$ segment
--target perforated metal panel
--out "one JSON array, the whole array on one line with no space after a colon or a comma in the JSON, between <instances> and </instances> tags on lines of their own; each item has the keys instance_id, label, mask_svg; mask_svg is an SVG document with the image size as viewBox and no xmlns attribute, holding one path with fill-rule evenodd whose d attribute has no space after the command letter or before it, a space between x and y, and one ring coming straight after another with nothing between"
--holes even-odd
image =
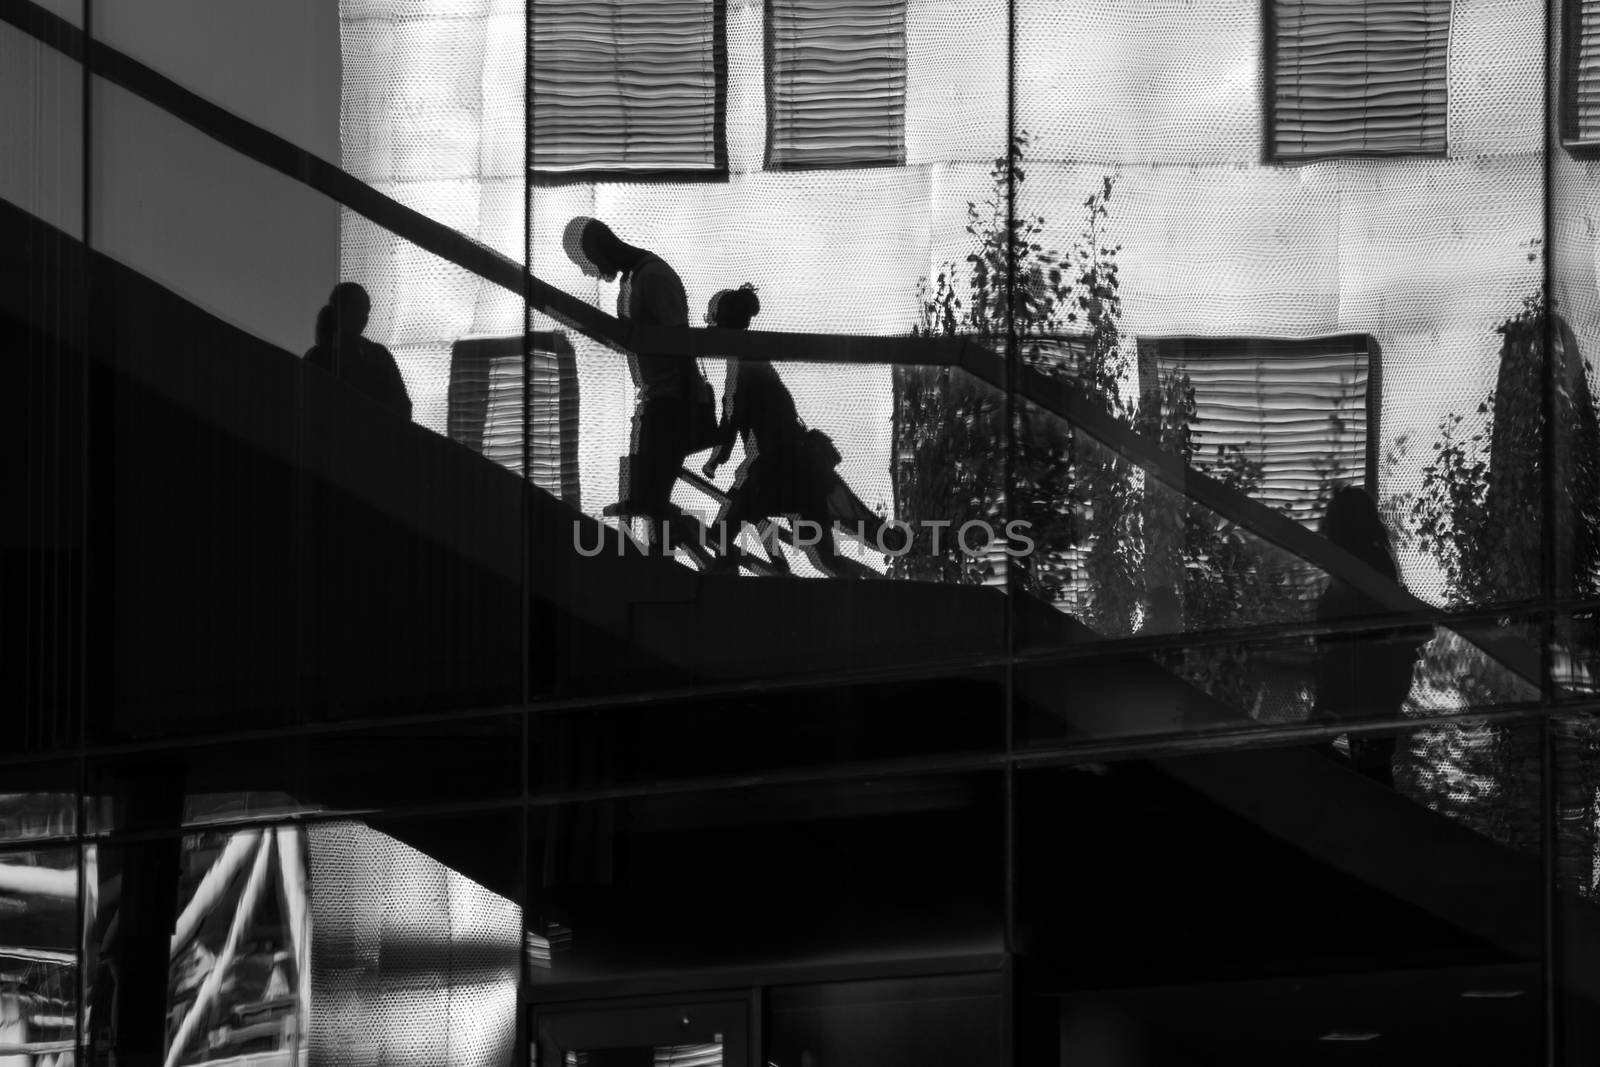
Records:
<instances>
[{"instance_id":1,"label":"perforated metal panel","mask_svg":"<svg viewBox=\"0 0 1600 1067\"><path fill-rule=\"evenodd\" d=\"M378 1067L442 1064L488 1067L510 1063L516 1025L516 1000L522 921L519 907L404 843L359 823L318 824L309 831L309 874L313 921L312 966L311 1065Z\"/></svg>"}]
</instances>

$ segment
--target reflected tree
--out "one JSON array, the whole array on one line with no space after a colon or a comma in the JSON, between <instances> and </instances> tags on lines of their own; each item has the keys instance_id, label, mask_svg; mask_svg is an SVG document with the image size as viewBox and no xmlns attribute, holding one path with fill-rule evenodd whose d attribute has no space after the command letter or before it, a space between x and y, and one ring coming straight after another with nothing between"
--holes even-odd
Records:
<instances>
[{"instance_id":1,"label":"reflected tree","mask_svg":"<svg viewBox=\"0 0 1600 1067\"><path fill-rule=\"evenodd\" d=\"M1477 406L1474 420L1452 411L1441 420L1419 491L1408 511L1419 544L1441 567L1448 604L1461 609L1530 601L1549 591L1558 599L1594 600L1600 593L1600 432L1590 366L1581 355L1571 329L1540 292L1497 328L1501 343L1496 386ZM1535 732L1488 725L1431 731L1418 737L1419 784L1432 803L1505 842L1532 852L1538 849L1541 818L1539 749ZM1600 736L1589 721L1555 720L1559 843L1564 884L1591 893L1596 849L1596 789L1600 784ZM1467 707L1513 700L1516 694L1488 681L1489 671L1463 669L1461 649L1437 641L1422 668L1431 684L1456 690ZM1553 660L1571 666L1567 680L1582 685L1593 664L1582 664L1582 649L1594 647L1593 623L1559 623ZM1472 804L1473 794L1487 788L1500 797L1499 805ZM1531 642L1543 639L1535 622L1520 627ZM1548 554L1544 528L1547 490L1551 535ZM1482 782L1476 791L1460 784Z\"/></svg>"}]
</instances>

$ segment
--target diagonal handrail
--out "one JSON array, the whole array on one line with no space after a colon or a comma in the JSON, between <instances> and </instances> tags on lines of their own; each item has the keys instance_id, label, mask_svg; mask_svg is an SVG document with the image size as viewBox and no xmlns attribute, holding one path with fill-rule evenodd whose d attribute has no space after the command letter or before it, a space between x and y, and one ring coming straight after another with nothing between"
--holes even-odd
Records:
<instances>
[{"instance_id":1,"label":"diagonal handrail","mask_svg":"<svg viewBox=\"0 0 1600 1067\"><path fill-rule=\"evenodd\" d=\"M1162 483L1351 586L1388 613L1428 613L1434 608L1355 556L1249 496L1199 472L1110 415L1072 381L1049 378L1024 366L1012 380L1004 357L968 337L930 338L766 332L639 326L621 320L544 281L507 256L383 194L337 166L232 113L103 42L29 0L0 0L0 19L85 66L87 71L132 92L229 148L320 193L434 255L520 296L535 310L619 351L648 355L733 357L782 361L954 366L1003 391L1011 380L1016 394L1070 423ZM1502 629L1494 633L1461 635L1520 677L1538 686L1543 666L1538 648Z\"/></svg>"}]
</instances>

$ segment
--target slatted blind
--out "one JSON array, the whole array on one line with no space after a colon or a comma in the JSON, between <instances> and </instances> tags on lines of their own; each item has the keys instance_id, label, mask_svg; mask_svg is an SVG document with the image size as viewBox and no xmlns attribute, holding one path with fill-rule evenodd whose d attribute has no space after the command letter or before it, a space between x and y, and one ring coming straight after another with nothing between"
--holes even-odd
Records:
<instances>
[{"instance_id":1,"label":"slatted blind","mask_svg":"<svg viewBox=\"0 0 1600 1067\"><path fill-rule=\"evenodd\" d=\"M905 160L906 0L768 0L768 169L821 169L903 164Z\"/></svg>"},{"instance_id":2,"label":"slatted blind","mask_svg":"<svg viewBox=\"0 0 1600 1067\"><path fill-rule=\"evenodd\" d=\"M1450 27L1450 0L1270 0L1268 35L1269 110L1268 149L1272 159L1291 160L1355 154L1443 153L1446 148L1447 59Z\"/></svg>"},{"instance_id":3,"label":"slatted blind","mask_svg":"<svg viewBox=\"0 0 1600 1067\"><path fill-rule=\"evenodd\" d=\"M1154 369L1164 375L1181 367L1190 377L1195 395L1198 461L1214 464L1218 447L1239 446L1250 459L1263 463L1262 487L1252 495L1304 521L1311 521L1324 482L1357 483L1375 492L1377 365L1375 346L1363 334L1308 340L1237 338L1171 338L1139 340L1141 356L1154 349Z\"/></svg>"},{"instance_id":4,"label":"slatted blind","mask_svg":"<svg viewBox=\"0 0 1600 1067\"><path fill-rule=\"evenodd\" d=\"M659 175L724 172L727 166L723 132L725 92L724 0L531 0L531 111L530 170L546 180L620 174Z\"/></svg>"},{"instance_id":5,"label":"slatted blind","mask_svg":"<svg viewBox=\"0 0 1600 1067\"><path fill-rule=\"evenodd\" d=\"M576 357L570 344L561 333L535 333L528 362L532 380L524 387L522 342L516 338L476 338L457 342L452 349L448 428L450 438L519 474L524 472L523 442L527 437L528 478L532 483L576 506L581 504L578 461L579 409Z\"/></svg>"},{"instance_id":6,"label":"slatted blind","mask_svg":"<svg viewBox=\"0 0 1600 1067\"><path fill-rule=\"evenodd\" d=\"M1569 144L1600 144L1600 4L1592 0L1566 0L1563 69L1563 140Z\"/></svg>"}]
</instances>

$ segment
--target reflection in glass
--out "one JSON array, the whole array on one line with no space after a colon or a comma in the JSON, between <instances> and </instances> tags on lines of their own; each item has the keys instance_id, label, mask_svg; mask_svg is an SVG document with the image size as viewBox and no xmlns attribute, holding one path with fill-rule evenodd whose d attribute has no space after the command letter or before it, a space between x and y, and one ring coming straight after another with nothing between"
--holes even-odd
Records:
<instances>
[{"instance_id":1,"label":"reflection in glass","mask_svg":"<svg viewBox=\"0 0 1600 1067\"><path fill-rule=\"evenodd\" d=\"M1452 811L1443 811L1403 773L1387 787L1325 750L1297 746L1029 772L1019 781L1017 922L1022 949L1037 969L1036 1005L1060 1040L1063 1065L1107 1046L1123 1049L1112 1062L1255 1062L1281 1055L1281 1062L1322 1062L1324 1044L1370 1033L1387 1055L1422 1055L1458 1062L1512 1062L1535 1058L1541 1045L1542 867L1540 856L1495 824L1522 804L1538 825L1539 765L1517 768L1533 785L1518 799L1464 785ZM1538 723L1506 730L1519 748L1539 739ZM1072 846L1062 848L1062 829L1071 824ZM1093 819L1072 819L1065 813L1095 811Z\"/></svg>"},{"instance_id":2,"label":"reflection in glass","mask_svg":"<svg viewBox=\"0 0 1600 1067\"><path fill-rule=\"evenodd\" d=\"M70 836L76 829L75 795L70 793L40 793L0 793L0 841L22 841L36 838Z\"/></svg>"},{"instance_id":3,"label":"reflection in glass","mask_svg":"<svg viewBox=\"0 0 1600 1067\"><path fill-rule=\"evenodd\" d=\"M748 1001L695 1002L658 1000L570 1010L557 1006L536 1009L535 1024L538 1063L598 1067L720 1067L724 1062L737 1066L746 1063L750 1009Z\"/></svg>"},{"instance_id":4,"label":"reflection in glass","mask_svg":"<svg viewBox=\"0 0 1600 1067\"><path fill-rule=\"evenodd\" d=\"M530 885L529 975L540 986L610 977L733 966L816 964L915 957L971 957L999 951L1003 908L1003 814L998 775L906 777L676 794L554 806L538 812L527 856L538 880Z\"/></svg>"},{"instance_id":5,"label":"reflection in glass","mask_svg":"<svg viewBox=\"0 0 1600 1067\"><path fill-rule=\"evenodd\" d=\"M226 834L206 833L188 838L184 852L184 873L179 882L179 910L172 938L167 1004L167 1063L200 1065L261 1053L283 1054L283 1064L303 1063L307 1052L305 1017L309 979L311 925L307 896L303 832L294 826Z\"/></svg>"},{"instance_id":6,"label":"reflection in glass","mask_svg":"<svg viewBox=\"0 0 1600 1067\"><path fill-rule=\"evenodd\" d=\"M309 980L311 1047L331 1061L371 1056L375 1062L449 1063L473 1067L499 1067L510 1062L516 1026L516 1002L522 921L518 904L444 863L433 854L440 836L419 823L415 835L402 827L389 827L431 851L358 822L313 825L305 834L312 934ZM468 843L467 850L487 848L482 840Z\"/></svg>"},{"instance_id":7,"label":"reflection in glass","mask_svg":"<svg viewBox=\"0 0 1600 1067\"><path fill-rule=\"evenodd\" d=\"M723 1047L721 1042L683 1045L649 1046L579 1050L566 1050L562 1061L565 1067L721 1067L723 1060Z\"/></svg>"},{"instance_id":8,"label":"reflection in glass","mask_svg":"<svg viewBox=\"0 0 1600 1067\"><path fill-rule=\"evenodd\" d=\"M0 853L0 1063L34 1067L56 1067L72 1063L77 1043L79 960L77 945L78 851L72 848Z\"/></svg>"}]
</instances>

